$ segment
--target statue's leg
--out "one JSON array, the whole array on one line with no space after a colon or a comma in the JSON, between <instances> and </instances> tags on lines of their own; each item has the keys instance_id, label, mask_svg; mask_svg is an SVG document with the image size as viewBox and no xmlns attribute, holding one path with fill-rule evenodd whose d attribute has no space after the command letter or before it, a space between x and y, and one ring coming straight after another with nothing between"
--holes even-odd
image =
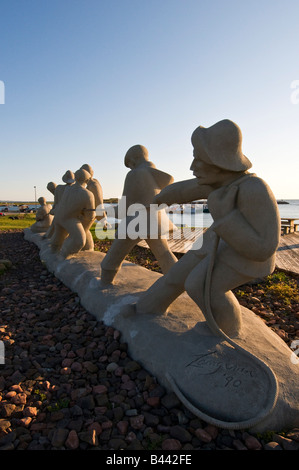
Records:
<instances>
[{"instance_id":1,"label":"statue's leg","mask_svg":"<svg viewBox=\"0 0 299 470\"><path fill-rule=\"evenodd\" d=\"M88 229L85 231L86 235L86 242L83 248L82 247L82 251L87 251L85 250L93 251L94 249L94 243L92 235L89 229Z\"/></svg>"},{"instance_id":2,"label":"statue's leg","mask_svg":"<svg viewBox=\"0 0 299 470\"><path fill-rule=\"evenodd\" d=\"M184 292L185 288L184 285L190 271L200 262L200 258L191 250L182 257L182 258L173 265L165 275L160 277L140 298L136 306L136 313L145 313L162 314L166 312L168 308L175 299Z\"/></svg>"},{"instance_id":3,"label":"statue's leg","mask_svg":"<svg viewBox=\"0 0 299 470\"><path fill-rule=\"evenodd\" d=\"M133 248L136 244L136 240L134 240L127 238L129 239L115 239L112 244L110 248L104 258L101 264L101 282L104 284L112 284L117 273L120 269L123 261L127 255Z\"/></svg>"},{"instance_id":4,"label":"statue's leg","mask_svg":"<svg viewBox=\"0 0 299 470\"><path fill-rule=\"evenodd\" d=\"M86 242L86 234L81 222L76 219L71 219L63 223L64 227L69 234L68 238L64 242L61 249L61 255L66 258L71 255L79 252L84 246Z\"/></svg>"},{"instance_id":5,"label":"statue's leg","mask_svg":"<svg viewBox=\"0 0 299 470\"><path fill-rule=\"evenodd\" d=\"M146 241L158 262L164 275L166 274L173 265L178 261L176 257L172 252L169 247L167 240L162 238L160 239L147 239Z\"/></svg>"},{"instance_id":6,"label":"statue's leg","mask_svg":"<svg viewBox=\"0 0 299 470\"><path fill-rule=\"evenodd\" d=\"M64 241L67 237L68 233L61 225L55 222L54 231L50 241L51 249L52 252L55 253L59 251Z\"/></svg>"},{"instance_id":7,"label":"statue's leg","mask_svg":"<svg viewBox=\"0 0 299 470\"><path fill-rule=\"evenodd\" d=\"M49 239L53 236L54 232L54 219L52 223L45 234L43 238L45 239Z\"/></svg>"},{"instance_id":8,"label":"statue's leg","mask_svg":"<svg viewBox=\"0 0 299 470\"><path fill-rule=\"evenodd\" d=\"M211 285L208 286L209 290L208 300L210 305L212 315L216 323L220 329L229 336L235 336L240 332L241 326L241 306L231 290L251 280L251 278L237 272L232 268L216 260L211 277ZM188 294L195 302L198 305L212 330L215 331L213 324L210 320L208 307L205 302L206 278L210 260L209 255L191 272L186 280L185 287Z\"/></svg>"}]
</instances>

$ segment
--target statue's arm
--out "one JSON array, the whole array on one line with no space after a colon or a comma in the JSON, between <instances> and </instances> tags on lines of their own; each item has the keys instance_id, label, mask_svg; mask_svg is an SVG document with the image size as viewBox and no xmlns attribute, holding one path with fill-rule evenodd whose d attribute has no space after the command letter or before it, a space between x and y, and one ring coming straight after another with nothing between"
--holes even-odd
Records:
<instances>
[{"instance_id":1,"label":"statue's arm","mask_svg":"<svg viewBox=\"0 0 299 470\"><path fill-rule=\"evenodd\" d=\"M180 204L188 203L194 200L201 199L206 199L212 190L210 186L200 184L197 178L192 178L192 179L174 183L164 188L159 194L154 197L153 203L158 204L165 204L169 205L177 203Z\"/></svg>"},{"instance_id":2,"label":"statue's arm","mask_svg":"<svg viewBox=\"0 0 299 470\"><path fill-rule=\"evenodd\" d=\"M95 218L96 214L95 207L95 200L93 195L90 191L86 191L86 195L84 203L84 207L82 213L82 214L84 221L88 222L92 222Z\"/></svg>"},{"instance_id":3,"label":"statue's arm","mask_svg":"<svg viewBox=\"0 0 299 470\"><path fill-rule=\"evenodd\" d=\"M208 202L211 213L214 219L213 230L230 246L241 255L249 259L256 261L265 261L274 254L279 243L279 219L277 215L276 202L265 186L256 181L252 181L235 191L235 203L233 208L225 214L219 211L219 206L228 200L229 194L224 195L219 192L218 197L218 207L214 209L216 201L214 194L209 198ZM230 191L234 198L233 188Z\"/></svg>"}]
</instances>

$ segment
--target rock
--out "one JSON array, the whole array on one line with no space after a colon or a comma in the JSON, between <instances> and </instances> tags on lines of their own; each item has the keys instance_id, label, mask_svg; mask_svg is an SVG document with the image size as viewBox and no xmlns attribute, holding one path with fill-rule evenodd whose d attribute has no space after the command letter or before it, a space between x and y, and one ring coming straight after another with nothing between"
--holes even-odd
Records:
<instances>
[{"instance_id":1,"label":"rock","mask_svg":"<svg viewBox=\"0 0 299 470\"><path fill-rule=\"evenodd\" d=\"M102 432L103 430L101 424L97 422L95 422L91 423L88 427L89 432L90 431L95 430L97 436L99 436Z\"/></svg>"},{"instance_id":2,"label":"rock","mask_svg":"<svg viewBox=\"0 0 299 470\"><path fill-rule=\"evenodd\" d=\"M108 364L106 368L107 371L110 372L115 372L119 367L117 363L113 362L109 364Z\"/></svg>"},{"instance_id":3,"label":"rock","mask_svg":"<svg viewBox=\"0 0 299 470\"><path fill-rule=\"evenodd\" d=\"M125 449L127 448L127 444L125 441L125 440L118 438L113 438L109 440L109 449L118 450Z\"/></svg>"},{"instance_id":4,"label":"rock","mask_svg":"<svg viewBox=\"0 0 299 470\"><path fill-rule=\"evenodd\" d=\"M92 390L94 394L97 394L95 395L106 393L108 389L107 388L105 385L98 385L94 386Z\"/></svg>"},{"instance_id":5,"label":"rock","mask_svg":"<svg viewBox=\"0 0 299 470\"><path fill-rule=\"evenodd\" d=\"M248 450L248 449L240 439L236 439L234 440L233 441L233 447L237 450Z\"/></svg>"},{"instance_id":6,"label":"rock","mask_svg":"<svg viewBox=\"0 0 299 470\"><path fill-rule=\"evenodd\" d=\"M283 450L282 447L276 442L272 441L265 444L264 449L265 450Z\"/></svg>"},{"instance_id":7,"label":"rock","mask_svg":"<svg viewBox=\"0 0 299 470\"><path fill-rule=\"evenodd\" d=\"M36 407L32 407L29 406L25 408L24 409L23 411L24 417L35 417L37 415L38 411Z\"/></svg>"},{"instance_id":8,"label":"rock","mask_svg":"<svg viewBox=\"0 0 299 470\"><path fill-rule=\"evenodd\" d=\"M192 437L190 433L183 427L179 425L176 425L171 427L170 432L171 437L178 440L183 443L186 443L191 441Z\"/></svg>"},{"instance_id":9,"label":"rock","mask_svg":"<svg viewBox=\"0 0 299 470\"><path fill-rule=\"evenodd\" d=\"M180 405L180 401L177 396L174 392L171 392L162 397L161 402L162 406L166 407L169 410L173 408L181 406Z\"/></svg>"},{"instance_id":10,"label":"rock","mask_svg":"<svg viewBox=\"0 0 299 470\"><path fill-rule=\"evenodd\" d=\"M182 449L182 445L179 440L175 439L165 439L162 443L162 450L169 451L167 450L172 451L180 450Z\"/></svg>"},{"instance_id":11,"label":"rock","mask_svg":"<svg viewBox=\"0 0 299 470\"><path fill-rule=\"evenodd\" d=\"M213 438L211 439L216 439L218 435L219 431L219 429L215 426L211 424L209 424L203 429Z\"/></svg>"},{"instance_id":12,"label":"rock","mask_svg":"<svg viewBox=\"0 0 299 470\"><path fill-rule=\"evenodd\" d=\"M11 422L7 420L3 419L0 419L0 434L1 436L1 432L6 432L11 426Z\"/></svg>"},{"instance_id":13,"label":"rock","mask_svg":"<svg viewBox=\"0 0 299 470\"><path fill-rule=\"evenodd\" d=\"M126 374L130 374L135 371L139 370L141 368L140 364L135 361L130 361L125 365L124 370Z\"/></svg>"},{"instance_id":14,"label":"rock","mask_svg":"<svg viewBox=\"0 0 299 470\"><path fill-rule=\"evenodd\" d=\"M278 443L284 450L299 450L299 442L296 442L296 441L280 435L276 434L273 437L273 441Z\"/></svg>"},{"instance_id":15,"label":"rock","mask_svg":"<svg viewBox=\"0 0 299 470\"><path fill-rule=\"evenodd\" d=\"M74 450L78 448L80 443L79 440L78 434L77 434L76 430L71 430L69 433L67 438L65 442L65 445L67 449Z\"/></svg>"},{"instance_id":16,"label":"rock","mask_svg":"<svg viewBox=\"0 0 299 470\"><path fill-rule=\"evenodd\" d=\"M95 408L95 401L92 395L91 394L86 396L80 399L80 405L83 410L85 409L92 410Z\"/></svg>"},{"instance_id":17,"label":"rock","mask_svg":"<svg viewBox=\"0 0 299 470\"><path fill-rule=\"evenodd\" d=\"M95 429L90 430L79 432L79 438L80 440L89 444L93 446L97 446L98 444L98 440L97 435Z\"/></svg>"},{"instance_id":18,"label":"rock","mask_svg":"<svg viewBox=\"0 0 299 470\"><path fill-rule=\"evenodd\" d=\"M246 447L250 450L260 450L262 449L262 445L258 440L257 438L253 436L248 434L249 433L244 433L243 435L243 439Z\"/></svg>"},{"instance_id":19,"label":"rock","mask_svg":"<svg viewBox=\"0 0 299 470\"><path fill-rule=\"evenodd\" d=\"M212 437L208 432L201 428L199 428L195 430L195 434L197 438L206 443L210 443L212 441Z\"/></svg>"},{"instance_id":20,"label":"rock","mask_svg":"<svg viewBox=\"0 0 299 470\"><path fill-rule=\"evenodd\" d=\"M130 418L130 424L132 428L136 430L140 430L143 426L144 420L144 416L142 415L138 415Z\"/></svg>"},{"instance_id":21,"label":"rock","mask_svg":"<svg viewBox=\"0 0 299 470\"><path fill-rule=\"evenodd\" d=\"M0 416L3 416L1 417L6 418L12 416L16 408L16 405L14 404L7 403L3 403L0 409Z\"/></svg>"},{"instance_id":22,"label":"rock","mask_svg":"<svg viewBox=\"0 0 299 470\"><path fill-rule=\"evenodd\" d=\"M159 416L143 411L144 421L147 426L154 427L158 425L160 421Z\"/></svg>"},{"instance_id":23,"label":"rock","mask_svg":"<svg viewBox=\"0 0 299 470\"><path fill-rule=\"evenodd\" d=\"M128 421L119 421L117 424L117 429L119 430L120 434L126 435L127 434L128 426L129 425Z\"/></svg>"},{"instance_id":24,"label":"rock","mask_svg":"<svg viewBox=\"0 0 299 470\"><path fill-rule=\"evenodd\" d=\"M69 432L67 429L61 428L57 428L59 429L55 429L53 435L51 442L52 446L56 448L60 448L64 446L66 440L69 434Z\"/></svg>"},{"instance_id":25,"label":"rock","mask_svg":"<svg viewBox=\"0 0 299 470\"><path fill-rule=\"evenodd\" d=\"M154 407L154 408L159 406L160 404L160 397L149 397L146 401L149 406Z\"/></svg>"}]
</instances>

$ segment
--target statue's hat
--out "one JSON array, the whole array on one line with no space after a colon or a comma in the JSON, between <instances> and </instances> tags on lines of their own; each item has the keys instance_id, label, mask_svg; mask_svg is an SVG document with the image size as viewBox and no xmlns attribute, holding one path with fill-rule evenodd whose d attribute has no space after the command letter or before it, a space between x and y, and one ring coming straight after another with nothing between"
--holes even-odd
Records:
<instances>
[{"instance_id":1,"label":"statue's hat","mask_svg":"<svg viewBox=\"0 0 299 470\"><path fill-rule=\"evenodd\" d=\"M70 170L67 170L65 174L63 175L62 180L66 183L74 183L75 181L75 177L74 173Z\"/></svg>"},{"instance_id":2,"label":"statue's hat","mask_svg":"<svg viewBox=\"0 0 299 470\"><path fill-rule=\"evenodd\" d=\"M202 157L205 162L230 171L236 171L236 172L248 170L252 165L249 159L242 153L242 134L239 126L232 121L227 119L220 121L208 128L200 126L196 128L192 135L191 140L194 147L199 146L205 150L208 158Z\"/></svg>"}]
</instances>

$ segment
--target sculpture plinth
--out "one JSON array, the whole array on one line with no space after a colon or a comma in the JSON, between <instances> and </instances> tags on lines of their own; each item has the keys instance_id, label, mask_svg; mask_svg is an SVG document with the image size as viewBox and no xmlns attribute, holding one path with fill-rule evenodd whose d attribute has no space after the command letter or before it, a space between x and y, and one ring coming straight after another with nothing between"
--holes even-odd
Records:
<instances>
[{"instance_id":1,"label":"sculpture plinth","mask_svg":"<svg viewBox=\"0 0 299 470\"><path fill-rule=\"evenodd\" d=\"M196 415L196 410L201 410L203 419L220 427L235 429L241 428L250 429L255 432L278 431L299 426L299 413L298 409L299 393L298 385L299 377L299 365L294 359L294 355L282 339L263 323L261 319L248 309L241 307L242 327L239 336L234 338L235 342L250 353L250 357L230 345L222 338L212 333L201 311L186 293L181 294L172 304L165 315L135 314L133 307L143 295L162 275L125 261L118 275L118 281L116 285L102 286L100 278L101 272L100 265L106 254L98 252L82 252L63 261L55 254L51 253L49 242L38 234L34 234L28 229L24 229L25 239L36 244L40 250L40 257L51 272L80 297L81 304L92 314L107 325L112 325L122 333L123 340L128 343L129 354L137 360L148 370L169 390L175 391L182 400ZM271 368L275 375L277 383L277 397L273 396L273 384L261 363ZM257 362L252 360L251 353L258 358ZM271 410L273 397L275 400L274 406Z\"/></svg>"}]
</instances>

